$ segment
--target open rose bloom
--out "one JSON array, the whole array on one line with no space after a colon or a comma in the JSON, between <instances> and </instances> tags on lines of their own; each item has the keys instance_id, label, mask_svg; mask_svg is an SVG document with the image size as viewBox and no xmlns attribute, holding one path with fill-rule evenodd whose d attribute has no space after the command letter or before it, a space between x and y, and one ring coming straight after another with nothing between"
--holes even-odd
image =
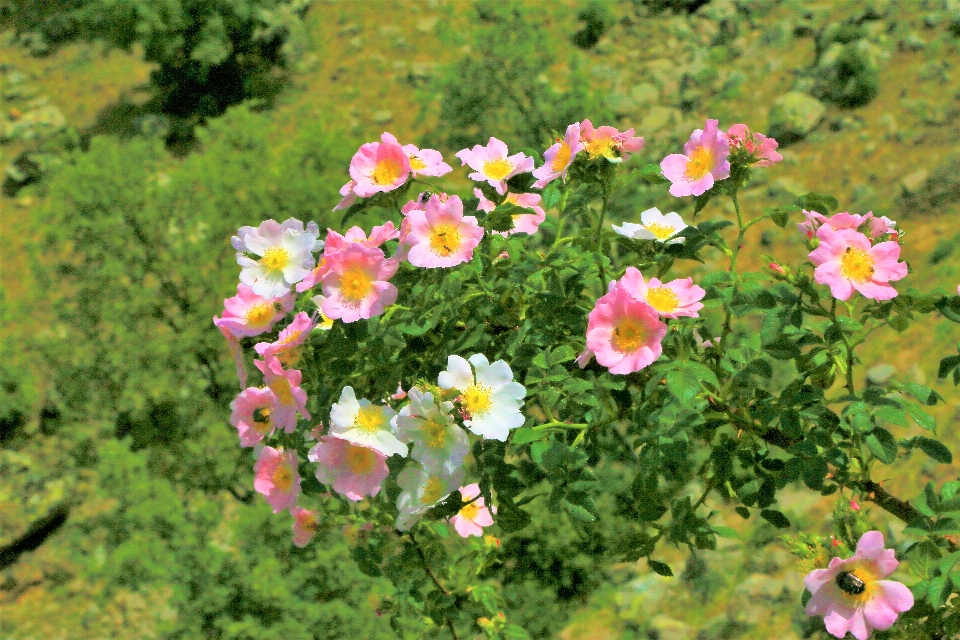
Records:
<instances>
[{"instance_id":1,"label":"open rose bloom","mask_svg":"<svg viewBox=\"0 0 960 640\"><path fill-rule=\"evenodd\" d=\"M619 283L634 299L646 303L655 309L660 316L667 318L690 317L699 317L698 311L704 306L700 301L705 295L705 290L692 282L692 278L677 279L667 283L662 283L656 278L651 278L649 282L645 281L641 272L634 267L628 267L625 274Z\"/></svg>"},{"instance_id":2,"label":"open rose bloom","mask_svg":"<svg viewBox=\"0 0 960 640\"><path fill-rule=\"evenodd\" d=\"M315 322L305 312L301 312L296 315L291 323L281 331L276 342L270 343L262 342L255 344L255 351L264 358L269 356L276 357L285 368L295 365L299 359L300 351L302 346L315 326Z\"/></svg>"},{"instance_id":3,"label":"open rose bloom","mask_svg":"<svg viewBox=\"0 0 960 640\"><path fill-rule=\"evenodd\" d=\"M509 203L523 208L530 209L534 213L526 214L516 214L512 216L514 226L511 230L497 233L504 236L508 236L517 233L524 233L531 234L536 233L539 227L546 219L546 214L541 205L542 198L539 194L525 193L516 194L511 192L506 195L503 203ZM481 190L474 188L474 195L479 199L478 210L490 212L496 208L496 204L492 201L485 198Z\"/></svg>"},{"instance_id":4,"label":"open rose bloom","mask_svg":"<svg viewBox=\"0 0 960 640\"><path fill-rule=\"evenodd\" d=\"M845 301L856 291L868 298L882 301L897 297L897 291L889 282L901 279L907 275L907 263L898 261L901 247L895 241L887 241L872 245L869 238L859 232L849 228L836 230L827 224L817 229L817 237L820 242L819 246L809 254L809 259L815 266L814 278L817 283L829 286L832 294L838 300Z\"/></svg>"},{"instance_id":5,"label":"open rose bloom","mask_svg":"<svg viewBox=\"0 0 960 640\"><path fill-rule=\"evenodd\" d=\"M321 309L326 317L349 323L383 314L385 307L396 302L397 288L387 281L395 275L399 264L386 259L382 250L364 246L359 243L351 243L348 247L325 258L329 269L322 279L324 299Z\"/></svg>"},{"instance_id":6,"label":"open rose bloom","mask_svg":"<svg viewBox=\"0 0 960 640\"><path fill-rule=\"evenodd\" d=\"M587 349L596 357L598 363L606 367L614 374L628 374L646 367L658 359L662 352L661 342L667 331L667 326L660 320L657 312L650 304L636 300L623 286L613 286L609 292L599 299L588 317L586 340ZM587 354L581 354L579 361L588 358Z\"/></svg>"},{"instance_id":7,"label":"open rose bloom","mask_svg":"<svg viewBox=\"0 0 960 640\"><path fill-rule=\"evenodd\" d=\"M301 548L307 545L314 536L319 526L319 518L316 512L297 506L290 508L290 513L294 517L293 530L293 541L294 545Z\"/></svg>"},{"instance_id":8,"label":"open rose bloom","mask_svg":"<svg viewBox=\"0 0 960 640\"><path fill-rule=\"evenodd\" d=\"M430 198L424 210L411 209L407 214L405 222L409 229L402 242L408 247L407 260L414 266L429 268L450 267L469 261L473 256L473 251L483 238L483 231L474 216L464 216L462 203L459 197L453 196L444 202L435 194Z\"/></svg>"},{"instance_id":9,"label":"open rose bloom","mask_svg":"<svg viewBox=\"0 0 960 640\"><path fill-rule=\"evenodd\" d=\"M295 295L285 291L281 296L262 296L257 294L248 286L239 283L236 296L224 300L224 310L220 319L213 318L217 327L230 332L235 338L251 337L270 331L277 322L293 309L295 302Z\"/></svg>"},{"instance_id":10,"label":"open rose bloom","mask_svg":"<svg viewBox=\"0 0 960 640\"><path fill-rule=\"evenodd\" d=\"M725 135L718 133L718 120L707 120L704 129L696 129L684 147L684 154L669 154L660 164L664 176L671 181L670 193L676 197L689 196L699 196L713 187L715 181L728 178L730 173L729 152L729 143Z\"/></svg>"},{"instance_id":11,"label":"open rose bloom","mask_svg":"<svg viewBox=\"0 0 960 640\"><path fill-rule=\"evenodd\" d=\"M409 158L394 136L384 132L381 142L363 144L352 158L349 169L353 184L350 191L357 196L366 198L381 192L391 191L403 185L409 176L411 168Z\"/></svg>"},{"instance_id":12,"label":"open rose bloom","mask_svg":"<svg viewBox=\"0 0 960 640\"><path fill-rule=\"evenodd\" d=\"M269 388L260 388L253 387L243 390L230 405L231 410L230 423L237 428L242 447L253 447L265 437L271 434L276 427L273 417L277 404L277 398Z\"/></svg>"},{"instance_id":13,"label":"open rose bloom","mask_svg":"<svg viewBox=\"0 0 960 640\"><path fill-rule=\"evenodd\" d=\"M641 224L625 222L621 226L613 225L612 227L615 232L626 237L639 240L653 240L667 244L679 244L684 242L684 238L676 236L688 226L675 211L663 215L656 207L641 212Z\"/></svg>"},{"instance_id":14,"label":"open rose bloom","mask_svg":"<svg viewBox=\"0 0 960 640\"><path fill-rule=\"evenodd\" d=\"M827 568L814 570L805 577L805 585L812 595L806 607L806 614L812 616L823 616L827 631L838 638L844 638L848 632L859 640L867 640L874 630L887 630L894 624L899 614L912 608L914 601L911 591L901 583L885 579L899 566L893 550L884 548L884 539L879 531L869 531L860 538L854 555L849 559L833 558Z\"/></svg>"},{"instance_id":15,"label":"open rose bloom","mask_svg":"<svg viewBox=\"0 0 960 640\"><path fill-rule=\"evenodd\" d=\"M735 124L728 129L726 136L732 150L740 150L746 154L748 163L760 167L769 167L783 160L782 155L776 151L779 145L777 141L760 133L751 132L745 124Z\"/></svg>"},{"instance_id":16,"label":"open rose bloom","mask_svg":"<svg viewBox=\"0 0 960 640\"><path fill-rule=\"evenodd\" d=\"M300 490L301 480L297 472L298 461L296 452L266 446L261 451L258 459L254 467L255 476L254 485L255 490L264 495L276 514L295 506Z\"/></svg>"},{"instance_id":17,"label":"open rose bloom","mask_svg":"<svg viewBox=\"0 0 960 640\"><path fill-rule=\"evenodd\" d=\"M553 180L560 178L565 182L568 170L576 156L584 148L581 140L580 123L575 123L568 126L563 139L559 140L544 152L545 164L534 170L531 174L537 179L532 188L542 189Z\"/></svg>"},{"instance_id":18,"label":"open rose bloom","mask_svg":"<svg viewBox=\"0 0 960 640\"><path fill-rule=\"evenodd\" d=\"M278 359L268 355L264 360L257 360L253 362L264 375L264 383L273 393L277 400L272 410L271 417L272 424L288 433L292 433L296 427L298 413L309 421L310 415L306 409L307 393L299 386L303 375L300 370L285 371Z\"/></svg>"},{"instance_id":19,"label":"open rose bloom","mask_svg":"<svg viewBox=\"0 0 960 640\"><path fill-rule=\"evenodd\" d=\"M513 379L513 373L505 361L499 360L491 364L483 354L474 354L467 360L457 355L449 355L447 369L439 374L438 385L443 389L458 389L461 393L461 405L469 417L463 424L472 432L485 438L505 441L510 430L521 426L526 421L520 411L527 390Z\"/></svg>"},{"instance_id":20,"label":"open rose bloom","mask_svg":"<svg viewBox=\"0 0 960 640\"><path fill-rule=\"evenodd\" d=\"M432 149L420 149L412 144L402 145L402 150L407 156L409 162L410 174L415 177L423 175L437 177L444 175L452 171L452 167L445 163L440 152ZM399 144L396 138L391 133L384 133L381 138L384 143Z\"/></svg>"},{"instance_id":21,"label":"open rose bloom","mask_svg":"<svg viewBox=\"0 0 960 640\"><path fill-rule=\"evenodd\" d=\"M231 241L237 252L237 262L241 267L240 282L251 288L254 294L264 297L276 297L286 295L292 286L307 276L316 263L312 253L322 248L323 243L318 240L319 230L315 223L310 223L305 230L301 221L290 218L281 224L273 220L265 220L258 228L242 227Z\"/></svg>"},{"instance_id":22,"label":"open rose bloom","mask_svg":"<svg viewBox=\"0 0 960 640\"><path fill-rule=\"evenodd\" d=\"M318 443L309 451L308 459L319 464L315 475L320 483L332 486L333 490L353 501L358 501L367 496L373 497L379 493L382 484L389 472L386 462L387 456L371 448L352 444L346 440L328 435L320 437Z\"/></svg>"},{"instance_id":23,"label":"open rose bloom","mask_svg":"<svg viewBox=\"0 0 960 640\"><path fill-rule=\"evenodd\" d=\"M622 133L614 127L608 126L594 127L588 118L580 123L580 132L582 148L591 160L602 157L611 162L620 162L643 148L644 138L633 136L635 129L631 128Z\"/></svg>"},{"instance_id":24,"label":"open rose bloom","mask_svg":"<svg viewBox=\"0 0 960 640\"><path fill-rule=\"evenodd\" d=\"M459 151L456 156L464 165L468 165L475 171L467 176L474 181L486 181L502 195L507 192L506 180L518 174L532 171L534 167L534 159L521 153L510 155L506 144L491 136L487 146L475 145L472 150L466 149Z\"/></svg>"}]
</instances>

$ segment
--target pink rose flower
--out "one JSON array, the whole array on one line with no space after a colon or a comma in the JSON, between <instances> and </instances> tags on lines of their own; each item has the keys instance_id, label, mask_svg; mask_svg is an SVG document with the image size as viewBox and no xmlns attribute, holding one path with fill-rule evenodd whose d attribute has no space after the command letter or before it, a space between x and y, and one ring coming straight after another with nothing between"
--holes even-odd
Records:
<instances>
[{"instance_id":1,"label":"pink rose flower","mask_svg":"<svg viewBox=\"0 0 960 640\"><path fill-rule=\"evenodd\" d=\"M486 181L502 195L506 193L507 189L506 180L518 174L532 171L534 167L534 160L522 153L509 156L507 144L491 136L486 146L475 145L472 150L466 149L460 151L455 155L464 165L468 165L475 171L467 176L474 181Z\"/></svg>"},{"instance_id":2,"label":"pink rose flower","mask_svg":"<svg viewBox=\"0 0 960 640\"><path fill-rule=\"evenodd\" d=\"M375 142L364 144L352 158L349 169L351 177L355 183L351 190L358 196L366 198L380 192L389 192L403 185L408 178L411 168L409 159L401 146L391 134L384 133L379 143Z\"/></svg>"},{"instance_id":3,"label":"pink rose flower","mask_svg":"<svg viewBox=\"0 0 960 640\"><path fill-rule=\"evenodd\" d=\"M395 239L400 235L392 221L388 221L383 225L373 227L369 236L358 226L351 227L346 233L342 235L333 230L329 229L324 248L324 256L328 257L343 250L352 244L357 243L370 248L378 248L384 243L389 240Z\"/></svg>"},{"instance_id":4,"label":"pink rose flower","mask_svg":"<svg viewBox=\"0 0 960 640\"><path fill-rule=\"evenodd\" d=\"M812 595L806 607L806 614L812 616L823 616L826 630L837 638L844 638L848 632L859 640L867 640L874 630L887 630L894 624L899 614L910 609L915 602L911 591L901 583L884 579L896 570L899 563L892 549L885 549L882 533L870 530L859 539L856 552L851 558L845 559L834 557L827 568L814 570L804 578L805 585Z\"/></svg>"},{"instance_id":5,"label":"pink rose flower","mask_svg":"<svg viewBox=\"0 0 960 640\"><path fill-rule=\"evenodd\" d=\"M462 202L458 196L452 196L444 203L435 195L430 198L425 211L411 210L407 215L406 220L409 224L409 231L403 241L409 248L406 259L415 266L427 268L449 267L472 260L474 248L479 244L483 236L483 230L478 224L475 216L464 216Z\"/></svg>"},{"instance_id":6,"label":"pink rose flower","mask_svg":"<svg viewBox=\"0 0 960 640\"><path fill-rule=\"evenodd\" d=\"M662 352L661 342L667 331L667 326L660 321L656 310L648 304L635 300L622 286L613 286L609 292L599 299L588 317L588 325L586 337L587 349L593 353L599 364L609 368L612 374L626 374L645 368L658 359Z\"/></svg>"},{"instance_id":7,"label":"pink rose flower","mask_svg":"<svg viewBox=\"0 0 960 640\"><path fill-rule=\"evenodd\" d=\"M835 230L850 229L869 232L870 237L874 239L887 235L896 233L896 222L885 217L875 218L871 211L862 215L843 212L827 217L815 211L802 210L807 220L798 224L799 230L812 239L821 226L826 225Z\"/></svg>"},{"instance_id":8,"label":"pink rose flower","mask_svg":"<svg viewBox=\"0 0 960 640\"><path fill-rule=\"evenodd\" d=\"M387 281L397 272L398 263L386 260L382 250L366 247L358 243L352 243L348 247L327 257L328 270L321 280L325 298L321 308L324 315L332 319L340 319L344 322L353 322L382 314L386 306L393 304L397 296L397 288Z\"/></svg>"},{"instance_id":9,"label":"pink rose flower","mask_svg":"<svg viewBox=\"0 0 960 640\"><path fill-rule=\"evenodd\" d=\"M432 149L420 149L411 144L401 146L408 158L411 175L415 177L421 175L437 177L444 175L452 171L451 167L443 161L442 153ZM392 134L384 133L381 138L384 143L400 144Z\"/></svg>"},{"instance_id":10,"label":"pink rose flower","mask_svg":"<svg viewBox=\"0 0 960 640\"><path fill-rule=\"evenodd\" d=\"M295 365L299 359L301 347L316 324L305 312L301 312L296 315L291 323L281 331L276 342L271 343L263 342L255 344L255 351L262 357L266 358L270 356L276 357L284 367L289 367Z\"/></svg>"},{"instance_id":11,"label":"pink rose flower","mask_svg":"<svg viewBox=\"0 0 960 640\"><path fill-rule=\"evenodd\" d=\"M818 228L817 235L821 244L807 256L815 266L815 282L829 286L832 294L836 299L846 301L856 289L865 297L877 300L888 300L897 296L897 290L888 283L907 276L907 263L898 261L901 247L895 242L887 241L871 246L869 239L861 233L850 228L835 230L827 224Z\"/></svg>"},{"instance_id":12,"label":"pink rose flower","mask_svg":"<svg viewBox=\"0 0 960 640\"><path fill-rule=\"evenodd\" d=\"M641 272L634 267L628 267L624 275L619 282L619 286L623 287L635 300L646 303L655 309L660 316L667 318L690 317L699 317L697 312L704 306L700 301L705 295L704 289L692 283L692 278L678 279L663 284L656 278L651 278L648 284L644 279Z\"/></svg>"},{"instance_id":13,"label":"pink rose flower","mask_svg":"<svg viewBox=\"0 0 960 640\"><path fill-rule=\"evenodd\" d=\"M261 451L258 459L254 467L255 474L254 485L255 490L264 495L275 513L294 507L300 491L301 480L297 472L298 460L295 452L265 446Z\"/></svg>"},{"instance_id":14,"label":"pink rose flower","mask_svg":"<svg viewBox=\"0 0 960 640\"><path fill-rule=\"evenodd\" d=\"M241 389L246 386L248 376L246 368L243 349L238 339L220 318L214 316L213 321L224 337L235 363L236 368L236 372Z\"/></svg>"},{"instance_id":15,"label":"pink rose flower","mask_svg":"<svg viewBox=\"0 0 960 640\"><path fill-rule=\"evenodd\" d=\"M533 188L542 189L553 180L560 178L565 182L568 170L576 156L583 148L580 131L580 123L573 123L567 127L564 138L548 148L544 153L545 164L535 170L531 173L538 180L533 184Z\"/></svg>"},{"instance_id":16,"label":"pink rose flower","mask_svg":"<svg viewBox=\"0 0 960 640\"><path fill-rule=\"evenodd\" d=\"M501 235L508 236L518 232L530 234L536 233L541 223L545 220L546 216L544 209L540 206L542 198L539 194L525 193L517 194L508 192L504 202L513 204L523 208L530 209L535 213L513 215L513 229L505 232L495 232ZM479 200L477 209L489 212L495 209L496 205L493 201L486 199L480 189L474 188L474 194Z\"/></svg>"},{"instance_id":17,"label":"pink rose flower","mask_svg":"<svg viewBox=\"0 0 960 640\"><path fill-rule=\"evenodd\" d=\"M699 196L713 187L715 181L727 178L730 172L729 153L729 144L724 136L719 133L717 128L718 120L707 119L704 130L696 129L684 147L684 154L670 154L659 164L664 176L671 181L670 193L677 197L692 195Z\"/></svg>"},{"instance_id":18,"label":"pink rose flower","mask_svg":"<svg viewBox=\"0 0 960 640\"><path fill-rule=\"evenodd\" d=\"M389 473L386 461L387 456L371 448L352 444L346 440L329 435L320 436L318 443L308 452L308 459L319 464L316 473L318 481L326 485L331 485L333 490L353 501L360 501L366 496L373 497L379 493L382 483Z\"/></svg>"},{"instance_id":19,"label":"pink rose flower","mask_svg":"<svg viewBox=\"0 0 960 640\"><path fill-rule=\"evenodd\" d=\"M323 248L323 242L319 240L319 227L311 221L305 228L301 221L290 218L282 223L271 220L264 221L256 228L248 226L241 227L231 241L237 252L236 256L237 262L241 267L240 282L250 287L256 295L276 297L287 294L291 286L301 281L315 266L313 253Z\"/></svg>"},{"instance_id":20,"label":"pink rose flower","mask_svg":"<svg viewBox=\"0 0 960 640\"><path fill-rule=\"evenodd\" d=\"M224 328L237 338L256 336L271 330L275 324L294 308L295 297L291 292L277 297L266 297L255 294L251 288L243 284L239 284L237 288L237 295L224 300L224 310L220 319L214 321L223 333Z\"/></svg>"},{"instance_id":21,"label":"pink rose flower","mask_svg":"<svg viewBox=\"0 0 960 640\"><path fill-rule=\"evenodd\" d=\"M643 146L645 138L633 136L634 129L632 128L622 133L612 126L602 126L595 128L589 119L585 119L580 125L580 131L582 147L587 153L591 160L602 157L612 162L620 162L625 159L629 158L630 154L638 152Z\"/></svg>"},{"instance_id":22,"label":"pink rose flower","mask_svg":"<svg viewBox=\"0 0 960 640\"><path fill-rule=\"evenodd\" d=\"M490 510L485 506L483 497L481 496L478 483L473 483L459 488L463 502L469 502L456 515L451 518L451 522L458 534L465 538L472 536L482 537L484 527L492 525L493 521ZM493 512L496 513L496 507L492 507Z\"/></svg>"},{"instance_id":23,"label":"pink rose flower","mask_svg":"<svg viewBox=\"0 0 960 640\"><path fill-rule=\"evenodd\" d=\"M293 541L294 545L301 548L307 545L315 535L319 525L319 518L317 512L306 509L298 506L294 506L289 511L294 518L293 529Z\"/></svg>"},{"instance_id":24,"label":"pink rose flower","mask_svg":"<svg viewBox=\"0 0 960 640\"><path fill-rule=\"evenodd\" d=\"M298 412L303 418L310 421L310 415L306 409L307 393L299 386L303 375L299 370L285 371L277 358L273 356L266 356L264 360L255 360L254 363L263 374L265 384L276 396L277 402L271 414L271 418L275 426L283 429L288 433L293 432L296 428Z\"/></svg>"},{"instance_id":25,"label":"pink rose flower","mask_svg":"<svg viewBox=\"0 0 960 640\"><path fill-rule=\"evenodd\" d=\"M341 187L339 192L342 197L341 201L333 208L333 211L337 211L347 209L355 203L358 197L354 189L357 185L356 180L351 180Z\"/></svg>"},{"instance_id":26,"label":"pink rose flower","mask_svg":"<svg viewBox=\"0 0 960 640\"><path fill-rule=\"evenodd\" d=\"M273 417L277 403L277 399L274 393L268 388L251 387L242 391L230 405L231 410L230 424L238 429L241 447L253 447L265 437L271 434L276 426Z\"/></svg>"},{"instance_id":27,"label":"pink rose flower","mask_svg":"<svg viewBox=\"0 0 960 640\"><path fill-rule=\"evenodd\" d=\"M726 136L731 148L736 149L743 149L749 156L749 163L761 167L768 167L782 161L782 155L777 152L778 142L774 139L759 133L751 133L745 124L735 124L728 129Z\"/></svg>"}]
</instances>

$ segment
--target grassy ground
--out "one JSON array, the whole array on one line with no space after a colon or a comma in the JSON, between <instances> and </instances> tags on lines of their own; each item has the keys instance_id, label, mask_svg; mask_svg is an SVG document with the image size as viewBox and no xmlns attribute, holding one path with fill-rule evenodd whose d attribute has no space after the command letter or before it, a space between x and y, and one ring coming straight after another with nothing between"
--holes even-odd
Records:
<instances>
[{"instance_id":1,"label":"grassy ground","mask_svg":"<svg viewBox=\"0 0 960 640\"><path fill-rule=\"evenodd\" d=\"M907 216L903 207L904 178L919 171L933 172L955 151L960 134L956 104L960 63L957 40L946 37L944 25L924 26L936 3L918 1L894 5L874 38L886 57L880 68L880 95L866 106L853 110L829 107L823 124L804 140L784 150L784 163L766 172L743 197L748 214L811 190L838 196L842 210L869 210L898 219L908 231L903 256L921 276L910 276L903 285L952 291L960 280L960 265L954 257L933 264L931 257L958 244L955 222L960 202ZM725 47L712 47L716 22L676 16L641 17L630 2L609 2L613 24L594 49L581 53L568 40L577 29L576 2L544 2L544 28L557 38L560 53L547 81L564 88L566 61L576 57L586 66L595 89L603 90L619 115L619 126L633 126L648 139L651 162L665 140L674 145L707 117L719 117L725 125L739 120L762 132L767 127L769 103L799 82L814 56L813 38L793 38L793 29L802 24L822 25L862 9L862 1L755 3L771 7L739 20L739 34ZM296 130L305 111L347 134L373 140L388 129L404 140L416 140L436 127L439 107L431 82L447 65L471 53L472 6L464 2L317 1L307 15L309 37L293 67L290 87L272 112L278 147ZM725 513L721 517L750 542L728 542L720 551L688 564L684 579L661 579L633 566L614 567L609 581L573 619L563 638L799 638L800 568L767 530ZM18 46L0 46L0 63L23 73L34 92L30 99L8 99L2 109L12 121L40 96L59 109L69 125L83 131L109 122L119 103L141 101L150 68L134 53L105 52L95 45L73 45L48 58L34 58ZM929 383L948 399L936 412L945 443L960 452L960 438L954 435L960 409L960 395L934 379L937 360L960 339L956 324L920 322L899 335L890 330L880 331L861 353L865 365L892 363L899 379ZM35 332L48 316L26 263L26 245L39 198L28 191L2 202L4 330L14 343ZM757 267L766 253L790 264L804 255L799 237L790 225L784 230L752 229L743 255ZM898 494L914 496L926 481L956 477L960 465L937 465L917 455L897 463ZM800 529L823 531L835 498L812 499L795 494L783 508ZM36 589L17 596L6 609L9 615L29 616L54 606ZM18 569L44 578L44 554L25 558ZM111 624L123 625L150 603L130 601ZM7 163L36 141L13 141L0 148ZM687 559L678 552L666 558L680 568ZM449 185L463 192L467 183L460 178ZM677 203L668 197L659 206L666 211ZM882 513L873 514L878 525L889 521Z\"/></svg>"}]
</instances>

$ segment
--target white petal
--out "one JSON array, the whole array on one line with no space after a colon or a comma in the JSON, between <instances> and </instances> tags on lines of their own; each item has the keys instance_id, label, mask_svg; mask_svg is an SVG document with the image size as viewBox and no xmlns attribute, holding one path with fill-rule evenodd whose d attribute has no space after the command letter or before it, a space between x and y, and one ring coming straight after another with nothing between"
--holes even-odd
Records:
<instances>
[{"instance_id":1,"label":"white petal","mask_svg":"<svg viewBox=\"0 0 960 640\"><path fill-rule=\"evenodd\" d=\"M638 234L645 231L644 227L639 224L626 222L620 227L614 224L612 228L615 232L629 238L639 239L640 237Z\"/></svg>"},{"instance_id":2,"label":"white petal","mask_svg":"<svg viewBox=\"0 0 960 640\"><path fill-rule=\"evenodd\" d=\"M663 224L671 226L678 232L682 230L688 226L676 212L671 212L663 216L662 223Z\"/></svg>"},{"instance_id":3,"label":"white petal","mask_svg":"<svg viewBox=\"0 0 960 640\"><path fill-rule=\"evenodd\" d=\"M477 367L477 373L476 378L478 384L494 389L505 385L513 380L513 374L508 364L502 360L498 360L488 367Z\"/></svg>"},{"instance_id":4,"label":"white petal","mask_svg":"<svg viewBox=\"0 0 960 640\"><path fill-rule=\"evenodd\" d=\"M463 391L470 387L474 382L473 372L468 362L460 356L451 354L448 358L448 363L447 370L440 373L438 379L438 385L443 389L448 389L455 388Z\"/></svg>"},{"instance_id":5,"label":"white petal","mask_svg":"<svg viewBox=\"0 0 960 640\"><path fill-rule=\"evenodd\" d=\"M393 434L386 430L380 430L373 435L371 446L372 448L388 456L393 455L399 455L403 457L407 455L408 450L406 445L398 440Z\"/></svg>"},{"instance_id":6,"label":"white petal","mask_svg":"<svg viewBox=\"0 0 960 640\"><path fill-rule=\"evenodd\" d=\"M518 411L526 394L525 386L511 381L495 389L491 399L495 408L500 404L508 404L516 407Z\"/></svg>"},{"instance_id":7,"label":"white petal","mask_svg":"<svg viewBox=\"0 0 960 640\"><path fill-rule=\"evenodd\" d=\"M339 401L331 407L331 433L335 429L340 432L352 428L354 422L360 407L352 387L346 385L342 392Z\"/></svg>"},{"instance_id":8,"label":"white petal","mask_svg":"<svg viewBox=\"0 0 960 640\"><path fill-rule=\"evenodd\" d=\"M485 355L480 353L472 355L469 359L469 361L478 371L480 367L485 367L489 366L489 362Z\"/></svg>"},{"instance_id":9,"label":"white petal","mask_svg":"<svg viewBox=\"0 0 960 640\"><path fill-rule=\"evenodd\" d=\"M652 208L641 213L641 221L644 226L652 223L663 223L663 214L656 208Z\"/></svg>"}]
</instances>

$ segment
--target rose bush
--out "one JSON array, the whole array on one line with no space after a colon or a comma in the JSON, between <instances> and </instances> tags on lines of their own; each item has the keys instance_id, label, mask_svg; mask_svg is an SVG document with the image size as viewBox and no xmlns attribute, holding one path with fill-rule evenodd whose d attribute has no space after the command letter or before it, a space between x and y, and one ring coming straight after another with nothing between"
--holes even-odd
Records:
<instances>
[{"instance_id":1,"label":"rose bush","mask_svg":"<svg viewBox=\"0 0 960 640\"><path fill-rule=\"evenodd\" d=\"M356 152L339 205L345 220L363 211L386 211L393 218L367 232L357 226L342 234L293 219L240 228L233 242L240 270L237 291L216 321L236 358L241 388L231 416L242 446L254 448L255 487L276 511L291 511L294 545L305 546L319 528L343 527L355 542L353 556L364 573L387 576L396 588L385 607L397 632L527 637L525 629L512 623L497 587L510 568L498 558L499 539L530 526L530 503L544 501L552 518L567 518L586 536L603 519L618 518L614 539L622 560L644 560L655 573L672 576L671 567L656 558L663 543L710 550L735 531L718 523L710 504L731 504L742 519L756 516L784 529L791 523L776 507L779 491L795 483L824 496L838 493L873 503L906 523L916 542L900 549L926 573L908 589L886 578L898 565L879 532L867 532L857 544L847 526L843 542L857 553L808 575L809 614L824 616L828 632L862 638L897 621L937 638L960 630L952 605L958 483L932 486L912 505L874 481L877 466L895 464L899 451L917 449L946 464L953 456L935 437L935 421L922 409L943 399L919 384L858 385L856 348L886 326L899 331L921 314L935 313L960 323L960 297L899 287L910 271L900 257L904 233L893 220L839 212L836 199L813 193L751 216L741 210L738 194L754 172L780 162L776 141L736 123L724 132L715 119L693 133L682 152L646 166L624 161L642 152L643 138L586 120L570 125L545 152L542 167L496 138L456 154L476 184L471 197L442 193L424 180L453 171L436 151L402 144L389 132ZM612 229L604 218L612 192L631 179L667 186L674 197L695 196L694 218L715 198L731 198L736 219L685 220L653 208ZM746 230L764 222L785 225L803 215L799 228L810 248L807 263L790 265L774 260L764 272L743 271L739 258ZM799 536L795 550L813 564L825 565L829 544L814 536ZM597 471L614 467L632 480L627 491L599 483ZM947 356L938 373L960 382L960 356ZM709 261L723 265L712 272L695 267ZM245 379L258 369L263 374L249 387Z\"/></svg>"}]
</instances>

